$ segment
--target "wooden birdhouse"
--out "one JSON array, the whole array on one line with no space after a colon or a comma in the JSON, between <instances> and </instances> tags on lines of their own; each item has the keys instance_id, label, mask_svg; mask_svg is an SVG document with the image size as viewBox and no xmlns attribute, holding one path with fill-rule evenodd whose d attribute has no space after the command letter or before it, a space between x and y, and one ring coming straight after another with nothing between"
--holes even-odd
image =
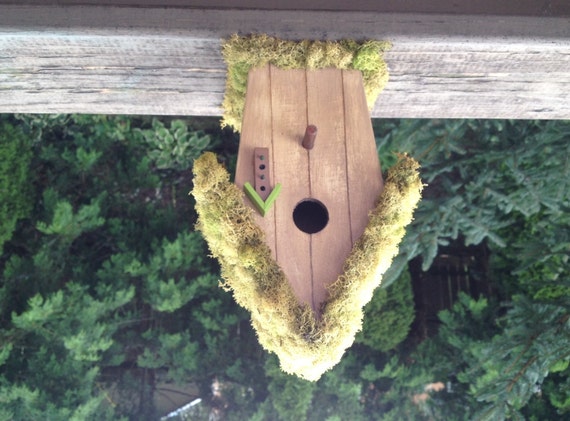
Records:
<instances>
[{"instance_id":1,"label":"wooden birdhouse","mask_svg":"<svg viewBox=\"0 0 570 421\"><path fill-rule=\"evenodd\" d=\"M249 69L235 182L231 183L227 171L209 151L194 162L194 194L198 216L197 227L208 242L212 255L220 261L223 288L233 292L235 301L248 310L260 343L266 350L276 353L284 371L314 382L339 361L362 325L363 310L398 251L398 246L419 200L422 186L416 161L404 154L389 171L384 185L378 158L360 71L328 68L319 70L285 70L269 65Z\"/></svg>"},{"instance_id":2,"label":"wooden birdhouse","mask_svg":"<svg viewBox=\"0 0 570 421\"><path fill-rule=\"evenodd\" d=\"M264 232L273 256L283 271L300 303L308 304L319 318L321 305L327 298L327 286L336 280L342 272L345 260L368 224L368 216L383 188L382 176L360 71L353 70L328 69L316 70L284 70L268 65L250 71L249 75L235 181L236 185L247 193L249 205L255 209L255 220Z\"/></svg>"}]
</instances>

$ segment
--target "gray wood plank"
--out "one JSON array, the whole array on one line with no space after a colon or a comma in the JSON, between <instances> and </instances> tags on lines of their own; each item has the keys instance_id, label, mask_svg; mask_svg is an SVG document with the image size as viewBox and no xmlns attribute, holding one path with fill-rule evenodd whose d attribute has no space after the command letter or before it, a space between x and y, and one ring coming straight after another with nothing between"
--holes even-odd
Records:
<instances>
[{"instance_id":1,"label":"gray wood plank","mask_svg":"<svg viewBox=\"0 0 570 421\"><path fill-rule=\"evenodd\" d=\"M406 14L315 11L213 10L200 9L91 6L0 5L0 112L20 112L25 113L66 112L121 114L220 115L225 82L225 66L220 53L220 40L234 33L263 32L289 39L315 39L366 38L390 40L394 47L385 55L390 71L390 81L371 112L374 117L459 118L523 118L570 119L570 18L561 17Z\"/></svg>"},{"instance_id":2,"label":"gray wood plank","mask_svg":"<svg viewBox=\"0 0 570 421\"><path fill-rule=\"evenodd\" d=\"M420 2L416 0L308 0L289 0L285 1L255 0L0 0L0 4L73 5L99 5L149 7L176 7L250 9L285 10L369 11L383 13L432 13L533 16L570 16L570 3L566 0L550 0L546 1L526 0L474 0L468 1L446 0L433 0Z\"/></svg>"}]
</instances>

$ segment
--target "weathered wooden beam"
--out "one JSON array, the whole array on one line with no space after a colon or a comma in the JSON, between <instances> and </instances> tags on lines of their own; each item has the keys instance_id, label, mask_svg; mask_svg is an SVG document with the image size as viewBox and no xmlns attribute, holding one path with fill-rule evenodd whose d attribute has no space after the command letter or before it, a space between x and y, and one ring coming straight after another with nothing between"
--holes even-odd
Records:
<instances>
[{"instance_id":1,"label":"weathered wooden beam","mask_svg":"<svg viewBox=\"0 0 570 421\"><path fill-rule=\"evenodd\" d=\"M291 0L284 1L276 0L0 0L0 4L37 5L81 5L151 7L178 7L208 9L252 9L275 10L313 10L336 11L362 11L384 13L430 13L471 15L475 14L482 15L529 16L555 17L570 16L570 3L566 0L548 0L544 1L528 0L472 0L468 1L446 0L432 0L428 1L406 0Z\"/></svg>"},{"instance_id":2,"label":"weathered wooden beam","mask_svg":"<svg viewBox=\"0 0 570 421\"><path fill-rule=\"evenodd\" d=\"M394 47L385 56L392 77L371 114L375 117L457 118L523 118L570 119L570 19L566 17L476 15L380 13L320 11L282 11L100 6L53 6L0 4L0 112L44 113L49 112L71 112L117 114L220 115L225 79L225 67L220 52L220 39L235 33L266 33L288 39L315 39L366 38L390 40Z\"/></svg>"}]
</instances>

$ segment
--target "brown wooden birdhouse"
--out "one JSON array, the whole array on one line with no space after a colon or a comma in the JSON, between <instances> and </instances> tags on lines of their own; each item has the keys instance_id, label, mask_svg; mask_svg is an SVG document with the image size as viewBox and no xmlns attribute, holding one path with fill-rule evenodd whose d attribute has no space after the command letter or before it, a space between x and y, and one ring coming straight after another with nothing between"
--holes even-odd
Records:
<instances>
[{"instance_id":1,"label":"brown wooden birdhouse","mask_svg":"<svg viewBox=\"0 0 570 421\"><path fill-rule=\"evenodd\" d=\"M256 222L264 231L273 255L289 281L298 300L311 306L318 316L327 297L327 286L336 281L354 244L362 234L368 221L368 215L383 188L382 176L360 71L351 70L327 69L319 70L284 70L268 65L250 71L248 82L235 182L251 198L248 202L256 211Z\"/></svg>"}]
</instances>

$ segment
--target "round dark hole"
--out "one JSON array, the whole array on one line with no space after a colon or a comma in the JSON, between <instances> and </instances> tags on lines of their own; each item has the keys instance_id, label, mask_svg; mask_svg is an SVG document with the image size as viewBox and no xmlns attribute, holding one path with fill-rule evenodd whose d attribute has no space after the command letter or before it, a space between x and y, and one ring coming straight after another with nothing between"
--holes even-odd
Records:
<instances>
[{"instance_id":1,"label":"round dark hole","mask_svg":"<svg viewBox=\"0 0 570 421\"><path fill-rule=\"evenodd\" d=\"M317 233L323 229L327 224L329 219L328 210L320 201L313 199L306 199L298 203L293 212L293 217L295 225L302 231L309 234Z\"/></svg>"},{"instance_id":2,"label":"round dark hole","mask_svg":"<svg viewBox=\"0 0 570 421\"><path fill-rule=\"evenodd\" d=\"M266 166L264 164L260 164L262 165L259 165L259 169L261 170L265 170Z\"/></svg>"},{"instance_id":3,"label":"round dark hole","mask_svg":"<svg viewBox=\"0 0 570 421\"><path fill-rule=\"evenodd\" d=\"M266 187L265 186L261 186L260 189L261 191L265 191L266 189Z\"/></svg>"}]
</instances>

